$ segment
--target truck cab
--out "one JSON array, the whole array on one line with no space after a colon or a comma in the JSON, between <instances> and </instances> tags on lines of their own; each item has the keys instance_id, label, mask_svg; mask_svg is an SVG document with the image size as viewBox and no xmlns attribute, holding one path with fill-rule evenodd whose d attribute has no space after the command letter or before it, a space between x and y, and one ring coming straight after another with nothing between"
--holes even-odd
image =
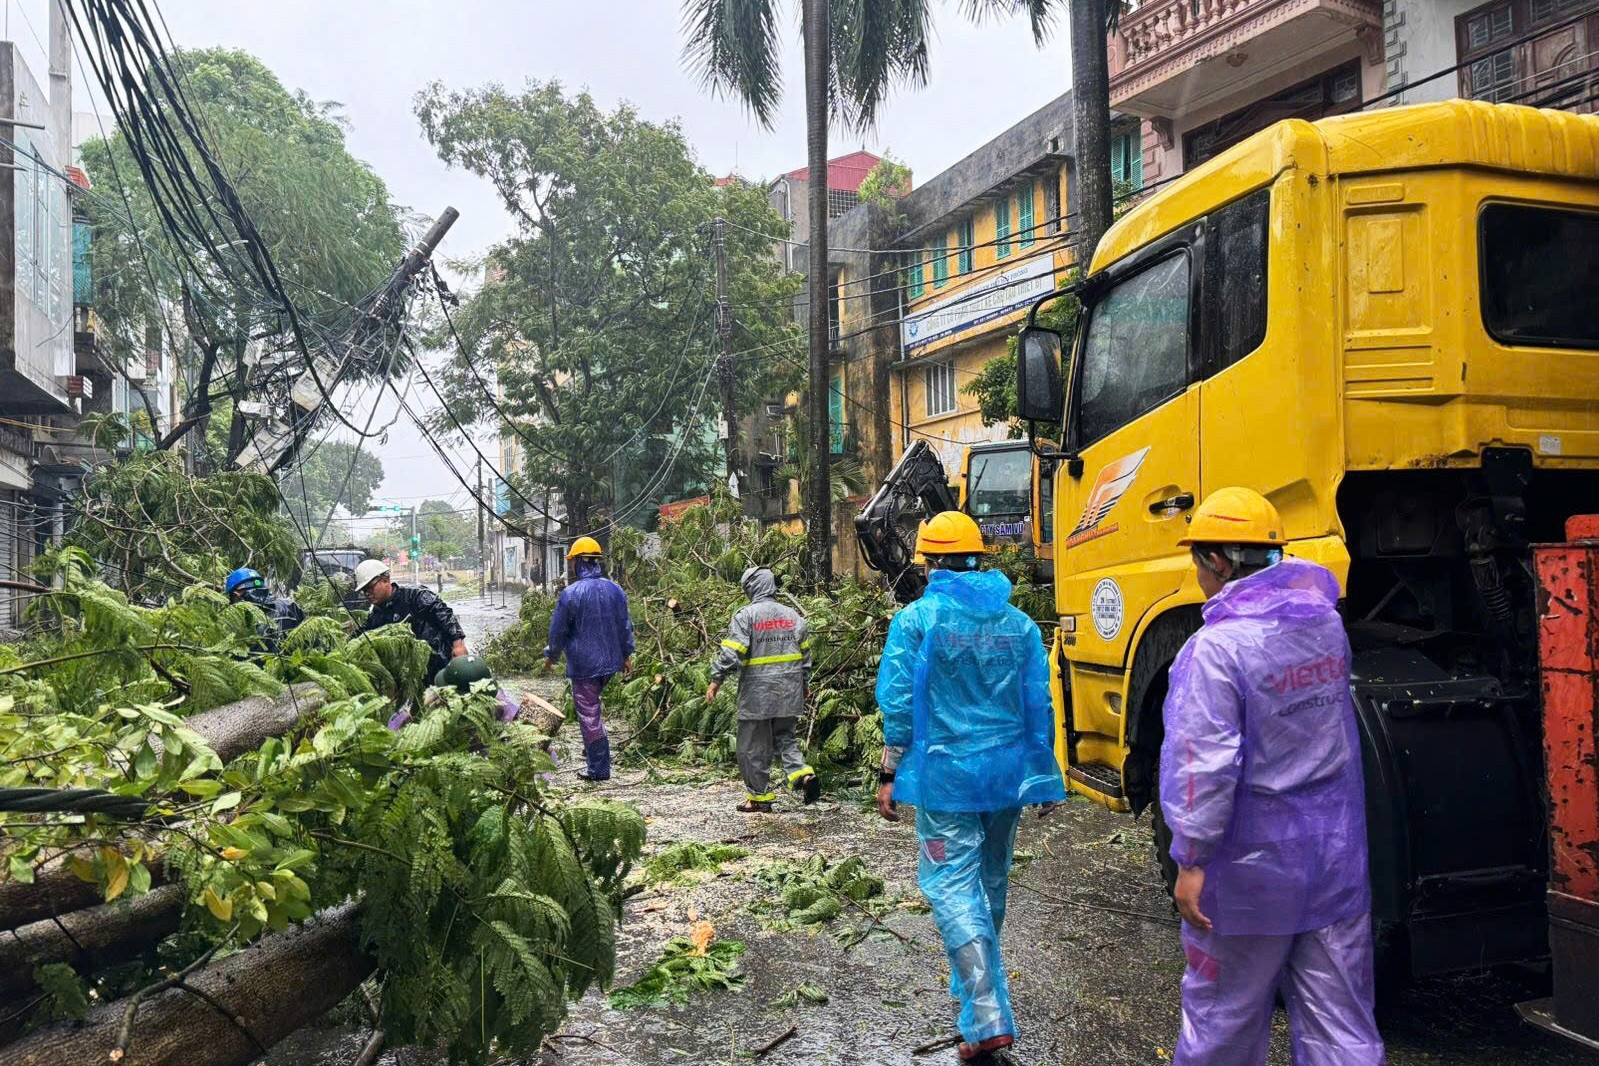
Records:
<instances>
[{"instance_id":1,"label":"truck cab","mask_svg":"<svg viewBox=\"0 0 1599 1066\"><path fill-rule=\"evenodd\" d=\"M958 508L978 522L985 542L991 549L1002 545L1018 545L1031 558L1034 578L1043 584L1053 580L1053 546L1051 542L1053 523L1053 478L1041 475L1041 465L1027 440L1016 440L971 445L963 452L958 487Z\"/></svg>"},{"instance_id":2,"label":"truck cab","mask_svg":"<svg viewBox=\"0 0 1599 1066\"><path fill-rule=\"evenodd\" d=\"M1157 774L1167 667L1201 620L1202 595L1181 538L1198 500L1234 484L1264 492L1285 519L1290 553L1326 565L1338 578L1355 658L1353 694L1366 768L1375 918L1416 974L1533 958L1543 953L1542 884L1547 863L1538 787L1538 688L1529 546L1599 504L1599 318L1589 305L1599 286L1599 118L1511 106L1458 101L1275 125L1187 174L1125 215L1101 240L1080 293L1085 309L1063 369L1047 333L1024 332L1018 382L1022 418L1065 419L1054 484L1057 635L1052 655L1059 758L1071 789L1116 809L1155 809L1157 848L1162 846Z\"/></svg>"}]
</instances>

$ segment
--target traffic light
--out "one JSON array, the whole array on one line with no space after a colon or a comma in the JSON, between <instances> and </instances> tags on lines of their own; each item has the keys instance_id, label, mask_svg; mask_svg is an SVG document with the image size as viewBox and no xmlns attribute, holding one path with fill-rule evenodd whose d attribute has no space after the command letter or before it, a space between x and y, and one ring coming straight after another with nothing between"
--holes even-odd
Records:
<instances>
[{"instance_id":1,"label":"traffic light","mask_svg":"<svg viewBox=\"0 0 1599 1066\"><path fill-rule=\"evenodd\" d=\"M410 539L410 545L412 553L419 553L420 549L420 536L416 534L413 534Z\"/></svg>"}]
</instances>

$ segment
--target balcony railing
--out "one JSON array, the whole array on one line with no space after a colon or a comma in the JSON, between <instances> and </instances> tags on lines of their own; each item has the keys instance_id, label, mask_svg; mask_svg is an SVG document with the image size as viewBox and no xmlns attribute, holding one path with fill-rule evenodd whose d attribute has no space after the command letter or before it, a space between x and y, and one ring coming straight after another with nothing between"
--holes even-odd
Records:
<instances>
[{"instance_id":1,"label":"balcony railing","mask_svg":"<svg viewBox=\"0 0 1599 1066\"><path fill-rule=\"evenodd\" d=\"M1177 47L1238 14L1253 9L1273 6L1278 0L1154 0L1139 6L1120 17L1119 28L1126 45L1121 68L1125 69Z\"/></svg>"},{"instance_id":2,"label":"balcony railing","mask_svg":"<svg viewBox=\"0 0 1599 1066\"><path fill-rule=\"evenodd\" d=\"M1151 0L1123 11L1110 40L1111 106L1128 108L1137 114L1173 117L1199 99L1225 97L1267 76L1280 49L1289 54L1345 47L1353 35L1371 53L1380 45L1381 7L1379 0ZM1224 64L1207 61L1225 58Z\"/></svg>"}]
</instances>

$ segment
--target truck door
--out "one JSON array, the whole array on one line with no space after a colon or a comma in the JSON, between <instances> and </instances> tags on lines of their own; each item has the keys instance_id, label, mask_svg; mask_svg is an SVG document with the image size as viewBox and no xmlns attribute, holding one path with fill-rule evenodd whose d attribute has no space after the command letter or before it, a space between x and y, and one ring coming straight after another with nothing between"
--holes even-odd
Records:
<instances>
[{"instance_id":1,"label":"truck door","mask_svg":"<svg viewBox=\"0 0 1599 1066\"><path fill-rule=\"evenodd\" d=\"M1072 667L1071 729L1073 765L1119 769L1122 761L1122 681L1132 632L1149 606L1177 591L1191 569L1187 550L1177 545L1186 528L1185 516L1199 490L1199 393L1193 375L1192 312L1202 245L1195 226L1142 251L1133 263L1112 268L1105 286L1085 312L1070 385L1071 402L1068 441L1083 463L1081 475L1061 477L1055 576L1058 602L1075 630L1066 637Z\"/></svg>"}]
</instances>

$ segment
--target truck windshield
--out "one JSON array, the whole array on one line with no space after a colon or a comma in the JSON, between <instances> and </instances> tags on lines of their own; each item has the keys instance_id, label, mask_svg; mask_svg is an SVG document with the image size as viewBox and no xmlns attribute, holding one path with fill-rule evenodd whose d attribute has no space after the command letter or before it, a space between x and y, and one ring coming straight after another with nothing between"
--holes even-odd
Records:
<instances>
[{"instance_id":1,"label":"truck windshield","mask_svg":"<svg viewBox=\"0 0 1599 1066\"><path fill-rule=\"evenodd\" d=\"M1599 315L1593 314L1592 299L1599 287L1599 215L1507 204L1489 204L1480 215L1481 301L1484 323L1491 336L1507 345L1599 349Z\"/></svg>"},{"instance_id":2,"label":"truck windshield","mask_svg":"<svg viewBox=\"0 0 1599 1066\"><path fill-rule=\"evenodd\" d=\"M1013 450L973 453L969 458L967 501L968 513L975 517L995 515L1029 515L1031 508L1031 457L1026 447Z\"/></svg>"}]
</instances>

